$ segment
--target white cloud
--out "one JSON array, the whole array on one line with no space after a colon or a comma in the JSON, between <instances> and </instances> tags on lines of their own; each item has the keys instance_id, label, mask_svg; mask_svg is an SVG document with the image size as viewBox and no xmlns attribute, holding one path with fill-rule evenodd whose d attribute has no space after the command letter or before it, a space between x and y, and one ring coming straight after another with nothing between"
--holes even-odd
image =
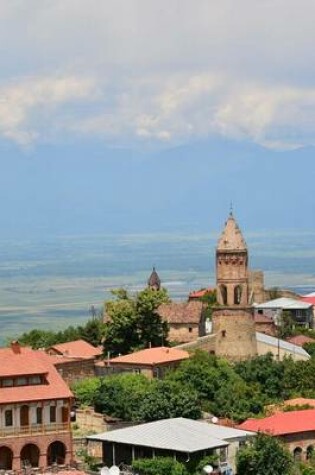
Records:
<instances>
[{"instance_id":1,"label":"white cloud","mask_svg":"<svg viewBox=\"0 0 315 475\"><path fill-rule=\"evenodd\" d=\"M17 142L22 145L28 144L36 139L39 135L39 130L43 130L43 126L50 127L54 126L55 113L58 108L70 103L87 99L91 100L94 96L96 89L94 80L85 78L79 78L72 76L59 76L55 77L43 77L25 78L13 84L0 86L0 132L4 136Z\"/></svg>"},{"instance_id":2,"label":"white cloud","mask_svg":"<svg viewBox=\"0 0 315 475\"><path fill-rule=\"evenodd\" d=\"M3 0L0 15L0 44L11 46L3 48L0 94L0 134L22 144L46 138L50 135L84 134L100 136L112 141L125 143L158 141L174 144L213 134L247 139L271 147L290 147L315 143L314 109L315 69L313 46L315 38L313 23L315 4L314 0L223 0L219 2L210 0L105 0L45 0L39 1Z\"/></svg>"}]
</instances>

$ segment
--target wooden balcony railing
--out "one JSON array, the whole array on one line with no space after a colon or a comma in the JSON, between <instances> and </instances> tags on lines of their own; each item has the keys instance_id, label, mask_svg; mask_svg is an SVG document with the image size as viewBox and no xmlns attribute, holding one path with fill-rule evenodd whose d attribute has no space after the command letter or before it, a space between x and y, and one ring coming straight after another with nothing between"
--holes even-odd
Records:
<instances>
[{"instance_id":1,"label":"wooden balcony railing","mask_svg":"<svg viewBox=\"0 0 315 475\"><path fill-rule=\"evenodd\" d=\"M26 426L14 427L0 427L0 438L5 437L16 437L30 435L34 435L50 433L55 432L69 431L70 429L68 423L51 423L49 424L34 424Z\"/></svg>"}]
</instances>

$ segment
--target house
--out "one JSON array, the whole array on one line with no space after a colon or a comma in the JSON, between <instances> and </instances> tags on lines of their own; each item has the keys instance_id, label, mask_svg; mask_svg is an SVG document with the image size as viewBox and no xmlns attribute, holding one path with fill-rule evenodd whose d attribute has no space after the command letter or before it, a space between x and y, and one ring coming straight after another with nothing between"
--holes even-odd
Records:
<instances>
[{"instance_id":1,"label":"house","mask_svg":"<svg viewBox=\"0 0 315 475\"><path fill-rule=\"evenodd\" d=\"M110 372L130 372L143 374L149 378L162 378L169 369L175 368L184 360L189 358L189 354L187 351L175 348L161 347L155 347L134 352L130 354L113 358L105 362L104 364Z\"/></svg>"},{"instance_id":2,"label":"house","mask_svg":"<svg viewBox=\"0 0 315 475\"><path fill-rule=\"evenodd\" d=\"M310 359L310 355L301 347L281 339L262 333L256 332L257 347L257 351L258 355L263 355L268 353L272 353L277 360L283 360L284 357L289 356L295 360L306 360Z\"/></svg>"},{"instance_id":3,"label":"house","mask_svg":"<svg viewBox=\"0 0 315 475\"><path fill-rule=\"evenodd\" d=\"M188 300L202 299L202 298L212 294L216 290L213 288L204 288L202 289L193 291L189 293Z\"/></svg>"},{"instance_id":4,"label":"house","mask_svg":"<svg viewBox=\"0 0 315 475\"><path fill-rule=\"evenodd\" d=\"M277 334L277 328L274 321L271 317L261 314L255 314L254 317L255 328L256 332L258 332L266 334L272 336L276 336Z\"/></svg>"},{"instance_id":5,"label":"house","mask_svg":"<svg viewBox=\"0 0 315 475\"><path fill-rule=\"evenodd\" d=\"M0 470L18 470L29 467L45 467L50 466L55 462L62 465L71 461L72 457L72 441L70 427L70 409L73 397L72 393L57 371L47 355L43 352L21 347L18 342L12 342L10 348L0 348Z\"/></svg>"},{"instance_id":6,"label":"house","mask_svg":"<svg viewBox=\"0 0 315 475\"><path fill-rule=\"evenodd\" d=\"M200 421L183 418L172 418L143 424L135 426L94 435L87 437L88 441L98 441L103 443L103 461L107 466L116 465L123 463L129 465L137 458L152 458L156 456L170 456L182 462L188 462L192 460L202 458L207 455L218 454L221 463L228 464L235 470L235 455L240 445L244 444L247 438L255 435L250 432Z\"/></svg>"},{"instance_id":7,"label":"house","mask_svg":"<svg viewBox=\"0 0 315 475\"><path fill-rule=\"evenodd\" d=\"M81 339L73 341L54 345L46 349L46 353L51 356L51 360L62 377L69 384L80 379L95 376L95 364L102 355L102 350Z\"/></svg>"},{"instance_id":8,"label":"house","mask_svg":"<svg viewBox=\"0 0 315 475\"><path fill-rule=\"evenodd\" d=\"M262 432L269 434L278 438L285 444L296 460L307 460L313 453L315 446L315 409L310 409L306 410L285 412L279 412L269 417L261 419L249 419L238 426L240 429L249 431Z\"/></svg>"},{"instance_id":9,"label":"house","mask_svg":"<svg viewBox=\"0 0 315 475\"><path fill-rule=\"evenodd\" d=\"M306 328L313 328L313 307L312 303L307 302L290 298L283 297L271 300L263 303L254 304L255 311L255 315L263 314L270 317L274 320L276 324L279 324L283 311L290 315L294 323L298 326L302 326Z\"/></svg>"},{"instance_id":10,"label":"house","mask_svg":"<svg viewBox=\"0 0 315 475\"><path fill-rule=\"evenodd\" d=\"M205 321L204 314L205 304L197 300L190 300L192 301L176 303L174 302L160 305L157 310L157 312L162 320L167 322L169 326L169 334L168 336L169 340L179 343L184 343L193 341L205 334Z\"/></svg>"},{"instance_id":11,"label":"house","mask_svg":"<svg viewBox=\"0 0 315 475\"><path fill-rule=\"evenodd\" d=\"M305 335L298 335L291 337L287 338L287 341L298 346L303 347L303 345L307 344L308 343L315 343L315 339L307 336Z\"/></svg>"}]
</instances>

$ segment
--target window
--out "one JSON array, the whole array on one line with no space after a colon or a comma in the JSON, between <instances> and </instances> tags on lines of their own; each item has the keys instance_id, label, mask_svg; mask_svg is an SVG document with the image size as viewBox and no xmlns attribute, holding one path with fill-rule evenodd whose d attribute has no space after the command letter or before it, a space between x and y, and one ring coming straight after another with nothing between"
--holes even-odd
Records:
<instances>
[{"instance_id":1,"label":"window","mask_svg":"<svg viewBox=\"0 0 315 475\"><path fill-rule=\"evenodd\" d=\"M41 384L41 379L39 375L35 375L37 376L33 376L29 378L29 383L30 385L34 385Z\"/></svg>"},{"instance_id":2,"label":"window","mask_svg":"<svg viewBox=\"0 0 315 475\"><path fill-rule=\"evenodd\" d=\"M36 410L36 423L38 424L42 424L42 409L41 407L37 407Z\"/></svg>"},{"instance_id":3,"label":"window","mask_svg":"<svg viewBox=\"0 0 315 475\"><path fill-rule=\"evenodd\" d=\"M242 287L239 285L237 285L234 289L234 304L239 304L241 303Z\"/></svg>"},{"instance_id":4,"label":"window","mask_svg":"<svg viewBox=\"0 0 315 475\"><path fill-rule=\"evenodd\" d=\"M27 385L27 378L25 377L18 377L16 380L16 385L19 386Z\"/></svg>"},{"instance_id":5,"label":"window","mask_svg":"<svg viewBox=\"0 0 315 475\"><path fill-rule=\"evenodd\" d=\"M56 406L50 406L50 422L56 422Z\"/></svg>"},{"instance_id":6,"label":"window","mask_svg":"<svg viewBox=\"0 0 315 475\"><path fill-rule=\"evenodd\" d=\"M222 330L221 333L221 334L223 338L226 337L226 330Z\"/></svg>"},{"instance_id":7,"label":"window","mask_svg":"<svg viewBox=\"0 0 315 475\"><path fill-rule=\"evenodd\" d=\"M259 315L263 315L263 310L261 309L259 309L258 312Z\"/></svg>"},{"instance_id":8,"label":"window","mask_svg":"<svg viewBox=\"0 0 315 475\"><path fill-rule=\"evenodd\" d=\"M13 386L13 379L11 378L6 378L2 380L2 387L9 387Z\"/></svg>"},{"instance_id":9,"label":"window","mask_svg":"<svg viewBox=\"0 0 315 475\"><path fill-rule=\"evenodd\" d=\"M189 327L189 333L192 333L193 329L192 327Z\"/></svg>"},{"instance_id":10,"label":"window","mask_svg":"<svg viewBox=\"0 0 315 475\"><path fill-rule=\"evenodd\" d=\"M227 289L225 285L222 285L221 284L220 289L222 300L223 305L227 305Z\"/></svg>"},{"instance_id":11,"label":"window","mask_svg":"<svg viewBox=\"0 0 315 475\"><path fill-rule=\"evenodd\" d=\"M6 428L8 426L13 426L13 411L11 410L6 410L5 413L5 424Z\"/></svg>"}]
</instances>

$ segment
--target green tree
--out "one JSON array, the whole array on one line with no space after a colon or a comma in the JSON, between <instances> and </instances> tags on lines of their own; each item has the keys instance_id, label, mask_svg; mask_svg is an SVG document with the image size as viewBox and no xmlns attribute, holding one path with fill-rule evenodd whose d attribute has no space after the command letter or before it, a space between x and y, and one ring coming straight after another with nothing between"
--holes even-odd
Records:
<instances>
[{"instance_id":1,"label":"green tree","mask_svg":"<svg viewBox=\"0 0 315 475\"><path fill-rule=\"evenodd\" d=\"M303 345L303 350L304 348L306 352L307 351L312 358L315 358L315 340L314 342L310 342L306 343Z\"/></svg>"},{"instance_id":2,"label":"green tree","mask_svg":"<svg viewBox=\"0 0 315 475\"><path fill-rule=\"evenodd\" d=\"M35 349L41 348L45 348L55 344L55 333L51 331L47 331L36 329L34 329L29 332L26 332L17 338L21 345L25 346L29 346Z\"/></svg>"},{"instance_id":3,"label":"green tree","mask_svg":"<svg viewBox=\"0 0 315 475\"><path fill-rule=\"evenodd\" d=\"M96 347L102 344L103 339L105 331L105 326L101 318L95 318L95 317L87 321L86 325L79 327L80 333L80 337L92 345Z\"/></svg>"},{"instance_id":4,"label":"green tree","mask_svg":"<svg viewBox=\"0 0 315 475\"><path fill-rule=\"evenodd\" d=\"M263 396L265 397L266 403L286 397L285 389L283 386L283 378L285 362L275 360L272 354L268 352L268 354L256 357L249 360L243 361L235 364L234 368L237 374L245 381L249 384L256 385Z\"/></svg>"},{"instance_id":5,"label":"green tree","mask_svg":"<svg viewBox=\"0 0 315 475\"><path fill-rule=\"evenodd\" d=\"M177 461L170 457L157 457L153 459L138 459L133 461L132 466L134 472L140 475L188 475L187 471L183 463Z\"/></svg>"},{"instance_id":6,"label":"green tree","mask_svg":"<svg viewBox=\"0 0 315 475\"><path fill-rule=\"evenodd\" d=\"M292 473L293 463L292 457L284 446L275 438L265 434L259 433L250 443L238 452L237 461L237 471L238 475L289 475Z\"/></svg>"},{"instance_id":7,"label":"green tree","mask_svg":"<svg viewBox=\"0 0 315 475\"><path fill-rule=\"evenodd\" d=\"M94 378L89 378L76 382L72 385L72 389L79 404L83 406L94 406L94 405L98 398L99 390L101 386L101 379L96 377L92 377Z\"/></svg>"},{"instance_id":8,"label":"green tree","mask_svg":"<svg viewBox=\"0 0 315 475\"><path fill-rule=\"evenodd\" d=\"M197 419L201 417L201 410L197 392L182 384L169 381L161 381L157 380L152 382L148 390L144 395L138 414L139 420L147 421L151 421L177 417L185 417L193 419Z\"/></svg>"},{"instance_id":9,"label":"green tree","mask_svg":"<svg viewBox=\"0 0 315 475\"><path fill-rule=\"evenodd\" d=\"M137 349L153 346L160 346L167 341L168 328L167 323L162 321L156 310L163 303L169 302L169 298L165 289L157 290L147 288L134 296L130 296L124 289L119 289L114 292L115 299L105 302L105 310L108 321L106 325L104 346L106 351L116 354L125 354Z\"/></svg>"},{"instance_id":10,"label":"green tree","mask_svg":"<svg viewBox=\"0 0 315 475\"><path fill-rule=\"evenodd\" d=\"M95 407L97 411L106 414L126 420L135 421L140 420L139 411L145 394L150 386L150 382L144 375L132 374L125 373L127 374L122 374L110 376L103 378L95 401Z\"/></svg>"}]
</instances>

